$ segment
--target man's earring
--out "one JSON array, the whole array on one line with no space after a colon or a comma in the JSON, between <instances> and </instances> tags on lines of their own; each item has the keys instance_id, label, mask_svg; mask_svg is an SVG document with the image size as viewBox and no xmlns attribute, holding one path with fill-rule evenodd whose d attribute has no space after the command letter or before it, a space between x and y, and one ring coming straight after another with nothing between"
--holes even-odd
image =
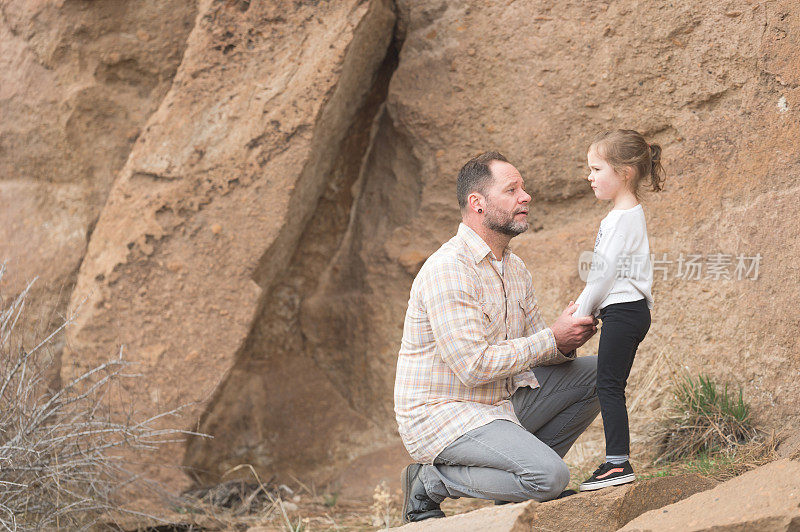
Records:
<instances>
[{"instance_id":1,"label":"man's earring","mask_svg":"<svg viewBox=\"0 0 800 532\"><path fill-rule=\"evenodd\" d=\"M483 211L483 210L479 208L477 212L480 213L484 212Z\"/></svg>"}]
</instances>

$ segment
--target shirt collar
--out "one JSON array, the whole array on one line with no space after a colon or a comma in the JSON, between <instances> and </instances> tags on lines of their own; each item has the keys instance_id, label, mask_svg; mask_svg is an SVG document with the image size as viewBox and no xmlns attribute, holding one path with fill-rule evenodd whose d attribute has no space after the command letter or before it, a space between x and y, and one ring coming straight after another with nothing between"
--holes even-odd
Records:
<instances>
[{"instance_id":1,"label":"shirt collar","mask_svg":"<svg viewBox=\"0 0 800 532\"><path fill-rule=\"evenodd\" d=\"M460 223L457 234L462 238L470 252L476 264L480 262L489 255L491 254L491 248L478 234L464 223ZM510 254L511 250L510 246L506 246L503 256L501 260Z\"/></svg>"}]
</instances>

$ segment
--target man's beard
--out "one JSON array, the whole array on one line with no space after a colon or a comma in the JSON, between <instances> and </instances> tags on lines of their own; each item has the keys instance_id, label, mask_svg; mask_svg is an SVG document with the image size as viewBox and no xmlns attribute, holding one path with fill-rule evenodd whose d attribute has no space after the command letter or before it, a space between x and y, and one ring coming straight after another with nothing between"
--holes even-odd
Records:
<instances>
[{"instance_id":1,"label":"man's beard","mask_svg":"<svg viewBox=\"0 0 800 532\"><path fill-rule=\"evenodd\" d=\"M504 212L496 208L492 202L487 199L486 215L483 221L483 225L492 230L512 237L516 236L528 230L529 226L527 219L523 221L516 221L513 217L522 210L517 210L511 213Z\"/></svg>"}]
</instances>

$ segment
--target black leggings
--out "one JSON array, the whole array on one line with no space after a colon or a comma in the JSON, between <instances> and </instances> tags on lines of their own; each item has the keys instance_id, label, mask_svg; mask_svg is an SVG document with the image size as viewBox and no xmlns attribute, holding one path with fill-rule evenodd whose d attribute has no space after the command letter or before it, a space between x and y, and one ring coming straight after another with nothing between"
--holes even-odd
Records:
<instances>
[{"instance_id":1,"label":"black leggings","mask_svg":"<svg viewBox=\"0 0 800 532\"><path fill-rule=\"evenodd\" d=\"M602 322L598 353L597 389L603 421L607 455L627 455L630 451L630 438L625 393L626 384L638 346L648 332L651 322L650 313L646 299L609 305L599 311Z\"/></svg>"}]
</instances>

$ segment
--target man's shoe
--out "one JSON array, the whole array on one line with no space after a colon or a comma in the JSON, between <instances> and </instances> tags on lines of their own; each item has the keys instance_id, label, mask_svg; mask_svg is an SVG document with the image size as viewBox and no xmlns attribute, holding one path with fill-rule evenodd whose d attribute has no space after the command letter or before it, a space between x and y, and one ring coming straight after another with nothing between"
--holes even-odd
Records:
<instances>
[{"instance_id":1,"label":"man's shoe","mask_svg":"<svg viewBox=\"0 0 800 532\"><path fill-rule=\"evenodd\" d=\"M422 468L422 464L409 464L403 471L401 477L401 482L403 497L402 518L404 523L420 521L431 518L437 518L446 517L440 508L440 504L432 500L428 495L423 483L419 477L419 473Z\"/></svg>"},{"instance_id":2,"label":"man's shoe","mask_svg":"<svg viewBox=\"0 0 800 532\"><path fill-rule=\"evenodd\" d=\"M632 467L628 460L622 464L615 464L607 462L598 467L590 478L583 482L580 486L580 491L588 491L633 482L635 478Z\"/></svg>"},{"instance_id":3,"label":"man's shoe","mask_svg":"<svg viewBox=\"0 0 800 532\"><path fill-rule=\"evenodd\" d=\"M578 492L574 490L569 489L563 491L553 500L562 499L562 498L577 494ZM510 504L510 501L494 500L494 505L503 505Z\"/></svg>"}]
</instances>

